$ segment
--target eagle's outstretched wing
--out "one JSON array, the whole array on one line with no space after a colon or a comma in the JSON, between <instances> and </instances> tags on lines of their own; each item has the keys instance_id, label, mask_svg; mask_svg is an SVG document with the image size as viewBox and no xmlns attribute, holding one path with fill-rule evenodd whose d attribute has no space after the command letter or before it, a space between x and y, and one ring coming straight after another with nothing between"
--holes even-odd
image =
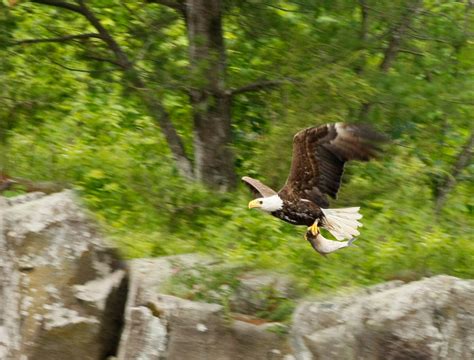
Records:
<instances>
[{"instance_id":1,"label":"eagle's outstretched wing","mask_svg":"<svg viewBox=\"0 0 474 360\"><path fill-rule=\"evenodd\" d=\"M323 207L328 207L327 195L335 198L339 189L345 162L351 160L367 161L376 156L380 149L380 145L387 138L366 125L338 123L304 129L296 134L293 141L293 154L291 168L286 184L279 193L290 198L302 198L310 200Z\"/></svg>"},{"instance_id":2,"label":"eagle's outstretched wing","mask_svg":"<svg viewBox=\"0 0 474 360\"><path fill-rule=\"evenodd\" d=\"M256 197L267 197L278 194L277 193L277 192L260 182L260 181L247 176L242 177L242 179L245 183L251 190Z\"/></svg>"}]
</instances>

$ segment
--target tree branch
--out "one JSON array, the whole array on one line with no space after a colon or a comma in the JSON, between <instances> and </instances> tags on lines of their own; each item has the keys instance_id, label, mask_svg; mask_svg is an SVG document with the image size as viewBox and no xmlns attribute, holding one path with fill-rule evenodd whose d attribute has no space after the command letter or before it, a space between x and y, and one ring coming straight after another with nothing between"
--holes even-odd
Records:
<instances>
[{"instance_id":1,"label":"tree branch","mask_svg":"<svg viewBox=\"0 0 474 360\"><path fill-rule=\"evenodd\" d=\"M139 94L148 110L160 127L170 148L179 172L185 177L189 179L193 179L193 172L192 163L188 157L184 148L184 145L171 120L168 113L158 98L152 95L136 68L134 64L120 46L110 34L102 25L99 20L95 15L86 5L84 0L78 0L79 3L85 17L96 29L105 43L114 54L118 64L126 74L130 83Z\"/></svg>"},{"instance_id":2,"label":"tree branch","mask_svg":"<svg viewBox=\"0 0 474 360\"><path fill-rule=\"evenodd\" d=\"M32 0L32 2L57 7L63 8L77 13L83 14L83 13L80 6L66 2L55 0Z\"/></svg>"},{"instance_id":3,"label":"tree branch","mask_svg":"<svg viewBox=\"0 0 474 360\"><path fill-rule=\"evenodd\" d=\"M406 53L418 56L425 56L425 54L421 52L415 50L409 49L404 49L400 48L399 51L401 53Z\"/></svg>"},{"instance_id":4,"label":"tree branch","mask_svg":"<svg viewBox=\"0 0 474 360\"><path fill-rule=\"evenodd\" d=\"M361 16L361 20L359 32L360 49L367 49L368 32L369 26L368 9L367 5L366 0L358 0ZM365 67L366 61L366 55L363 51L359 63L355 65L355 72L359 75L363 73Z\"/></svg>"},{"instance_id":5,"label":"tree branch","mask_svg":"<svg viewBox=\"0 0 474 360\"><path fill-rule=\"evenodd\" d=\"M363 43L367 41L368 35L368 24L369 26L368 19L368 7L366 1L367 0L360 0L358 1L359 5L361 14L361 21L359 33L359 37L361 41Z\"/></svg>"},{"instance_id":6,"label":"tree branch","mask_svg":"<svg viewBox=\"0 0 474 360\"><path fill-rule=\"evenodd\" d=\"M99 20L92 11L88 8L83 0L78 0L81 13L97 31L102 39L117 58L117 64L125 70L131 69L133 66L127 55L120 46L110 34L103 26ZM51 0L45 0L47 1L51 1ZM40 0L41 1L46 1L44 0Z\"/></svg>"},{"instance_id":7,"label":"tree branch","mask_svg":"<svg viewBox=\"0 0 474 360\"><path fill-rule=\"evenodd\" d=\"M117 63L125 70L131 68L132 64L127 55L109 33L102 25L94 13L92 13L83 0L78 0L79 5L72 4L57 0L32 0L33 2L66 9L80 14L86 18L89 22L98 32L97 37L103 40L108 47L113 52L117 59Z\"/></svg>"},{"instance_id":8,"label":"tree branch","mask_svg":"<svg viewBox=\"0 0 474 360\"><path fill-rule=\"evenodd\" d=\"M443 207L447 199L448 195L453 189L457 183L458 179L462 172L470 163L471 159L473 155L474 139L474 132L472 132L470 136L458 154L456 161L452 169L451 173L446 176L444 180L440 182L439 186L437 188L437 192L435 204L435 210L438 215Z\"/></svg>"},{"instance_id":9,"label":"tree branch","mask_svg":"<svg viewBox=\"0 0 474 360\"><path fill-rule=\"evenodd\" d=\"M417 0L409 7L397 26L393 29L389 43L384 54L384 56L379 66L380 70L385 73L389 70L399 51L405 35L410 26L413 19L421 9L421 1Z\"/></svg>"},{"instance_id":10,"label":"tree branch","mask_svg":"<svg viewBox=\"0 0 474 360\"><path fill-rule=\"evenodd\" d=\"M389 42L384 52L383 57L379 65L379 70L383 73L387 73L390 69L400 50L406 34L413 19L421 9L422 4L422 0L416 0L411 4L398 23L391 29ZM359 120L366 122L374 102L370 102L363 103L359 112Z\"/></svg>"},{"instance_id":11,"label":"tree branch","mask_svg":"<svg viewBox=\"0 0 474 360\"><path fill-rule=\"evenodd\" d=\"M137 91L151 115L159 125L165 137L175 159L177 167L181 174L187 178L193 179L192 163L186 154L182 140L170 119L169 115L158 97L151 92L142 79L134 64L116 40L112 36L86 4L84 0L77 0L78 5L72 4L58 0L32 0L33 2L62 8L81 14L96 30L100 39L104 42L109 49L115 56L116 60L114 63L120 67L125 74L130 85ZM71 69L69 70L84 71L77 69ZM58 65L64 67L63 65L57 64Z\"/></svg>"},{"instance_id":12,"label":"tree branch","mask_svg":"<svg viewBox=\"0 0 474 360\"><path fill-rule=\"evenodd\" d=\"M288 79L283 79L285 80L265 80L259 81L240 87L241 88L232 89L228 91L228 95L233 96L244 93L249 92L253 92L263 90L265 90L279 86L286 83L292 82L294 82Z\"/></svg>"},{"instance_id":13,"label":"tree branch","mask_svg":"<svg viewBox=\"0 0 474 360\"><path fill-rule=\"evenodd\" d=\"M91 55L88 54L84 55L84 58L89 60L93 60L103 62L107 62L117 66L120 66L120 64L116 61L112 59L104 58L103 58L99 56Z\"/></svg>"},{"instance_id":14,"label":"tree branch","mask_svg":"<svg viewBox=\"0 0 474 360\"><path fill-rule=\"evenodd\" d=\"M184 13L186 8L184 3L182 1L176 0L146 0L147 3L154 3L166 6L173 9L177 10L182 13Z\"/></svg>"},{"instance_id":15,"label":"tree branch","mask_svg":"<svg viewBox=\"0 0 474 360\"><path fill-rule=\"evenodd\" d=\"M58 66L66 70L76 72L90 73L92 74L97 73L101 73L114 71L118 70L117 68L113 68L97 70L92 70L75 68L65 65L62 64L55 61L50 58L48 58L50 62L57 66Z\"/></svg>"},{"instance_id":16,"label":"tree branch","mask_svg":"<svg viewBox=\"0 0 474 360\"><path fill-rule=\"evenodd\" d=\"M100 40L100 35L96 33L84 33L86 34L68 35L53 38L35 39L24 39L13 42L12 45L31 44L41 43L54 42L66 42L72 40L84 39L95 38L99 38Z\"/></svg>"},{"instance_id":17,"label":"tree branch","mask_svg":"<svg viewBox=\"0 0 474 360\"><path fill-rule=\"evenodd\" d=\"M413 31L409 34L409 36L419 40L432 41L440 43L449 44L451 43L448 40L426 36L421 35L416 32L416 30L409 28Z\"/></svg>"}]
</instances>

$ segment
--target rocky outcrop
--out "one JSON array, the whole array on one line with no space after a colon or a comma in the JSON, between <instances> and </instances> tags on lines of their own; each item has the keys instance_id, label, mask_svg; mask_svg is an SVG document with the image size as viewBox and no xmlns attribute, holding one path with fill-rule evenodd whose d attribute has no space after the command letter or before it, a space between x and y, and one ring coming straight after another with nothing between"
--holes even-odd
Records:
<instances>
[{"instance_id":1,"label":"rocky outcrop","mask_svg":"<svg viewBox=\"0 0 474 360\"><path fill-rule=\"evenodd\" d=\"M122 316L127 290L126 270L112 249L100 238L72 192L67 191L48 196L34 193L8 200L0 196L0 359L59 359L103 359L107 356L115 354L122 323Z\"/></svg>"},{"instance_id":2,"label":"rocky outcrop","mask_svg":"<svg viewBox=\"0 0 474 360\"><path fill-rule=\"evenodd\" d=\"M393 281L368 288L352 294L323 301L307 301L300 304L294 313L292 327L289 334L277 334L278 324L269 322L257 323L243 319L238 314L228 314L220 305L194 302L163 294L163 284L181 268L191 268L197 264L211 267L211 260L193 255L185 255L151 260L136 260L132 262L132 282L127 309L126 326L120 346L119 359L217 359L295 359L300 360L323 359L454 359L465 360L474 358L474 281L459 279L447 276L439 276L405 284L401 281ZM251 274L245 274L230 301L239 311L247 313L261 309L265 297L258 297L269 286L274 287L281 296L291 296L291 287L285 278L280 279L272 274Z\"/></svg>"},{"instance_id":3,"label":"rocky outcrop","mask_svg":"<svg viewBox=\"0 0 474 360\"><path fill-rule=\"evenodd\" d=\"M176 278L194 279L190 289L182 294L196 294L206 283L216 285L206 277L215 273L216 260L193 254L130 261L127 269L112 249L101 239L72 192L67 191L47 196L36 193L8 200L0 196L0 359L29 360L80 360L115 358L122 360L242 360L383 359L436 359L463 360L474 359L474 281L445 276L438 276L406 284L400 281L389 282L342 296L322 300L301 302L293 313L292 328L251 315L273 312L276 301L296 296L291 279L276 273L234 272L223 277L228 283L209 289L208 303L167 295L170 286ZM231 268L228 264L216 271L219 276ZM286 308L290 315L294 304Z\"/></svg>"},{"instance_id":4,"label":"rocky outcrop","mask_svg":"<svg viewBox=\"0 0 474 360\"><path fill-rule=\"evenodd\" d=\"M191 301L163 294L163 285L178 269L199 265L206 266L212 263L211 259L195 255L182 255L150 260L142 259L132 261L130 265L131 281L126 313L126 324L120 345L119 360L150 359L187 359L192 360L211 359L215 360L282 359L289 359L291 351L286 336L274 331L278 325L273 323L254 324L250 321L233 319L222 305Z\"/></svg>"},{"instance_id":5,"label":"rocky outcrop","mask_svg":"<svg viewBox=\"0 0 474 360\"><path fill-rule=\"evenodd\" d=\"M463 280L447 276L437 276L407 284L392 282L363 291L353 295L322 302L308 302L301 304L295 313L292 334L293 349L298 360L321 359L364 359L368 360L385 359L435 359L466 360L474 358L474 280Z\"/></svg>"}]
</instances>

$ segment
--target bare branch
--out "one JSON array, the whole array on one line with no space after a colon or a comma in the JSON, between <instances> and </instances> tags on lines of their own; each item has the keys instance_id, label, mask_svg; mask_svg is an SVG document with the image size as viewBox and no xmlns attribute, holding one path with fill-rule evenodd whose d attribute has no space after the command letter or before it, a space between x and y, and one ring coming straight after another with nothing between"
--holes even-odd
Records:
<instances>
[{"instance_id":1,"label":"bare branch","mask_svg":"<svg viewBox=\"0 0 474 360\"><path fill-rule=\"evenodd\" d=\"M93 38L99 38L100 40L100 35L96 33L84 33L86 34L68 35L53 38L35 39L24 39L13 42L12 45L33 44L39 43L58 42L66 42L72 40L86 39Z\"/></svg>"}]
</instances>

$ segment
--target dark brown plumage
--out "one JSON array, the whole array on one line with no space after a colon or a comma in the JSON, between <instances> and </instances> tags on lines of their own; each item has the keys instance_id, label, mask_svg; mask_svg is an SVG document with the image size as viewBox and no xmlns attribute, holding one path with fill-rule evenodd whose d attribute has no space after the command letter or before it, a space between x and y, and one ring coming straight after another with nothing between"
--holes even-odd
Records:
<instances>
[{"instance_id":1,"label":"dark brown plumage","mask_svg":"<svg viewBox=\"0 0 474 360\"><path fill-rule=\"evenodd\" d=\"M295 135L293 141L293 155L290 173L285 185L278 193L287 198L304 198L326 208L329 204L326 195L336 198L340 185L345 163L350 160L368 161L376 156L380 150L379 145L386 138L366 125L337 123L304 129Z\"/></svg>"},{"instance_id":2,"label":"dark brown plumage","mask_svg":"<svg viewBox=\"0 0 474 360\"><path fill-rule=\"evenodd\" d=\"M327 219L327 214L332 211L334 218L333 222L337 222L337 218L342 218L352 226L352 222L357 218L354 214L359 208L343 209L328 209L324 212L329 205L328 197L336 198L341 183L345 162L352 160L367 161L373 158L379 153L381 144L385 141L386 137L375 131L368 125L337 123L308 128L300 131L294 136L291 169L285 185L278 193L259 181L248 176L241 179L251 188L255 195L263 197L258 203L254 201L248 207L258 207L287 222L297 225L311 226L318 219L321 226L329 226ZM278 201L273 198L275 194L282 200L282 205L278 207ZM352 212L345 220L345 214ZM347 234L342 229L339 234ZM348 224L339 224L343 227ZM354 225L356 230L358 225Z\"/></svg>"}]
</instances>

